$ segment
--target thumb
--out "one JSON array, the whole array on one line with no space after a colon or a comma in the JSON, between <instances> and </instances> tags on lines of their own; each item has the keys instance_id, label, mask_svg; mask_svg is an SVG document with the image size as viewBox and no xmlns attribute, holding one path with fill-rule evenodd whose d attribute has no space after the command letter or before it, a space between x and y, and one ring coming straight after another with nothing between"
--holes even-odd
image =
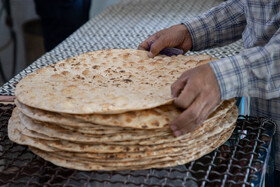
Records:
<instances>
[{"instance_id":1,"label":"thumb","mask_svg":"<svg viewBox=\"0 0 280 187\"><path fill-rule=\"evenodd\" d=\"M164 38L162 37L160 37L154 41L150 48L149 57L153 57L159 54L159 52L165 48L166 47L168 47L165 42Z\"/></svg>"}]
</instances>

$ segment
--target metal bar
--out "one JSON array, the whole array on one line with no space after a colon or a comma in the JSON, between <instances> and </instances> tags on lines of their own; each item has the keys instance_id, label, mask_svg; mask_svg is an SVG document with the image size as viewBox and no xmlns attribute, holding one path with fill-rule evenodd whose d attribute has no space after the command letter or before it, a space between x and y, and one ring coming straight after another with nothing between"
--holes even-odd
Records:
<instances>
[{"instance_id":1,"label":"metal bar","mask_svg":"<svg viewBox=\"0 0 280 187\"><path fill-rule=\"evenodd\" d=\"M224 179L222 181L222 186L225 186L225 183L227 179L228 174L232 165L232 162L235 156L237 149L238 146L237 145L239 144L240 136L237 136L237 140L234 146L234 149L228 165L226 172L227 174L224 175ZM244 121L243 121L241 129L241 133L244 129Z\"/></svg>"},{"instance_id":2,"label":"metal bar","mask_svg":"<svg viewBox=\"0 0 280 187\"><path fill-rule=\"evenodd\" d=\"M187 171L183 181L183 185L185 185L187 181L187 178L191 177L190 176L190 172L195 162L194 160L193 163L192 161Z\"/></svg>"},{"instance_id":3,"label":"metal bar","mask_svg":"<svg viewBox=\"0 0 280 187\"><path fill-rule=\"evenodd\" d=\"M247 182L249 174L250 174L250 167L252 167L252 163L254 156L254 154L251 154L251 156L249 162L249 166L246 170L245 179L244 177L244 182ZM251 151L255 153L256 148L258 143L258 141L256 141L254 142L253 151ZM261 134L261 130L260 128L258 129L257 140L259 140L260 134Z\"/></svg>"},{"instance_id":4,"label":"metal bar","mask_svg":"<svg viewBox=\"0 0 280 187\"><path fill-rule=\"evenodd\" d=\"M204 178L205 179L202 183L202 187L204 187L206 185L206 181L208 178L212 168L212 164L213 165L217 155L217 151L215 151L210 164L208 167L206 175Z\"/></svg>"}]
</instances>

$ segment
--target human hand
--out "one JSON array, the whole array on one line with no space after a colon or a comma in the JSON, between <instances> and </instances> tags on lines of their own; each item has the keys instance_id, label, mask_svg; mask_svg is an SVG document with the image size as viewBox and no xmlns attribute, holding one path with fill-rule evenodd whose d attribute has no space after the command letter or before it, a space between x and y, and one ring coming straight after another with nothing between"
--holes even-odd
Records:
<instances>
[{"instance_id":1,"label":"human hand","mask_svg":"<svg viewBox=\"0 0 280 187\"><path fill-rule=\"evenodd\" d=\"M174 47L183 50L184 52L185 53L192 48L192 40L189 32L186 26L182 24L178 24L180 25L175 25L157 32L151 36L141 43L138 47L138 49L143 50L147 50L149 49L149 45L153 40L153 43L150 48L149 57L153 57L159 54L160 51L167 47Z\"/></svg>"},{"instance_id":2,"label":"human hand","mask_svg":"<svg viewBox=\"0 0 280 187\"><path fill-rule=\"evenodd\" d=\"M170 127L173 132L174 136L179 136L193 131L199 127L207 118L213 111L216 106L220 103L221 97L219 85L215 75L210 65L209 64L205 64L192 69L187 71L182 74L177 81L174 82L171 87L171 92L172 96L176 98L175 101L175 105L180 108L185 109L175 120L170 123Z\"/></svg>"}]
</instances>

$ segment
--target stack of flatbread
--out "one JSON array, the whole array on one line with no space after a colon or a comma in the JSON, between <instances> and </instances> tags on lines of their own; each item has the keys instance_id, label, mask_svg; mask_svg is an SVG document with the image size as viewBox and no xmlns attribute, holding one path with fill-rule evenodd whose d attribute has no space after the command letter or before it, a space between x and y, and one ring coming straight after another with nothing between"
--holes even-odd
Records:
<instances>
[{"instance_id":1,"label":"stack of flatbread","mask_svg":"<svg viewBox=\"0 0 280 187\"><path fill-rule=\"evenodd\" d=\"M171 84L185 71L215 59L207 55L189 56L158 56L154 58L148 58L148 53L144 51L128 49L113 49L90 52L55 63L30 74L19 82L15 91L17 106L14 110L8 126L8 134L10 139L19 144L28 145L33 152L46 160L60 166L82 170L138 170L150 168L169 167L184 164L203 156L222 144L231 136L238 113L233 100L223 101L200 127L194 131L175 138L169 128L169 123L179 115L182 111L173 105L170 90Z\"/></svg>"}]
</instances>

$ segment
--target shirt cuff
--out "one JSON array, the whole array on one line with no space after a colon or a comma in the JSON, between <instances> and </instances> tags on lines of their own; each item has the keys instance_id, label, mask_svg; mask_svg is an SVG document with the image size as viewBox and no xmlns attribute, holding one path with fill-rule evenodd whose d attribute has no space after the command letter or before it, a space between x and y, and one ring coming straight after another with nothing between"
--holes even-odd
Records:
<instances>
[{"instance_id":1,"label":"shirt cuff","mask_svg":"<svg viewBox=\"0 0 280 187\"><path fill-rule=\"evenodd\" d=\"M248 94L248 71L243 59L239 56L230 56L232 57L225 58L215 61L210 62L210 65L216 76L220 89L221 95L221 99L224 100L236 97L240 97L245 96Z\"/></svg>"},{"instance_id":2,"label":"shirt cuff","mask_svg":"<svg viewBox=\"0 0 280 187\"><path fill-rule=\"evenodd\" d=\"M212 42L215 41L214 35L212 34L211 36L211 33L215 33L215 32L211 26L213 24L209 24L211 21L202 17L203 16L197 16L183 22L183 23L188 29L190 33L192 40L192 45L193 43L192 50L195 51L196 51L204 49L210 47Z\"/></svg>"}]
</instances>

